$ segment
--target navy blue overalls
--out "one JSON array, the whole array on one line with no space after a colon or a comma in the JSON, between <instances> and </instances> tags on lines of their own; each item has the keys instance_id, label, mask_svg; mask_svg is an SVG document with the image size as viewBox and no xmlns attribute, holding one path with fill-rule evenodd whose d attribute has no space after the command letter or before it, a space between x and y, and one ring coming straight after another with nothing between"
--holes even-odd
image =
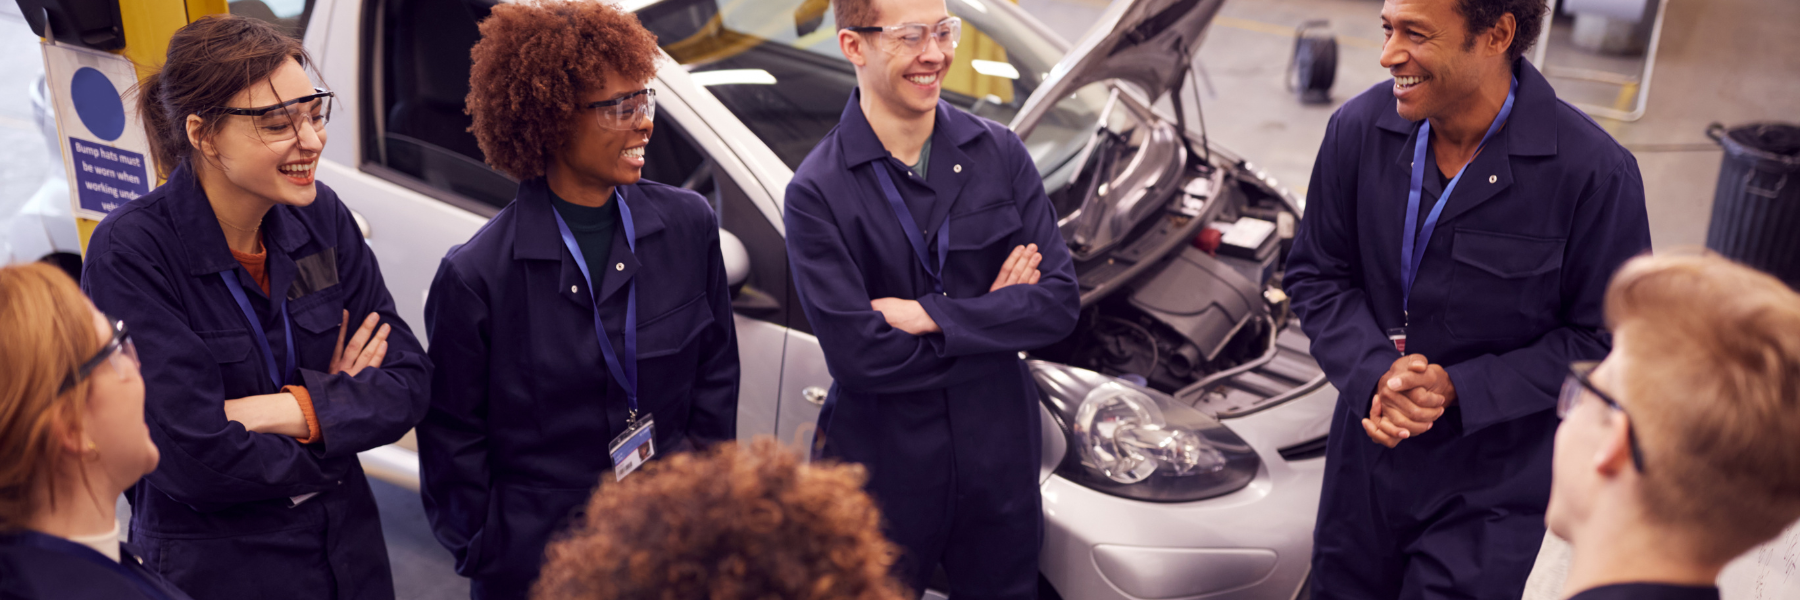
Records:
<instances>
[{"instance_id":1,"label":"navy blue overalls","mask_svg":"<svg viewBox=\"0 0 1800 600\"><path fill-rule=\"evenodd\" d=\"M93 235L84 266L83 288L101 311L125 321L139 350L146 387L145 412L151 435L161 452L160 466L128 492L134 509L130 537L147 564L198 600L387 599L395 596L376 505L356 453L398 441L424 414L429 398L430 362L407 325L398 316L375 259L348 210L327 185L318 182L316 200L307 207L274 206L262 220L272 301L230 253L218 220L189 166L184 163L156 190L121 207L102 222ZM288 436L250 432L224 416L224 400L277 392L264 356L272 352L275 365L285 365L293 347L296 370L285 375L288 385L303 385L310 395L323 440L305 446ZM326 374L346 309L354 324L373 311L391 328L384 364L355 375ZM266 333L266 342L258 337L220 273L235 278Z\"/></svg>"},{"instance_id":2,"label":"navy blue overalls","mask_svg":"<svg viewBox=\"0 0 1800 600\"><path fill-rule=\"evenodd\" d=\"M432 284L425 311L431 355L437 366L430 412L418 429L424 504L438 540L456 557L457 572L471 579L474 598L524 598L535 580L550 536L575 521L597 484L614 480L608 443L626 429L628 412L624 389L610 375L594 330L594 306L587 279L560 237L547 183L540 177L521 183L517 197L468 241L446 255ZM614 235L607 268L596 274L600 317L609 342L624 361L623 325L633 282L637 293L636 361L640 411L654 417L656 456L735 439L739 363L717 219L702 195L646 180L617 188L635 227L635 251L622 228Z\"/></svg>"},{"instance_id":3,"label":"navy blue overalls","mask_svg":"<svg viewBox=\"0 0 1800 600\"><path fill-rule=\"evenodd\" d=\"M1427 242L1410 298L1410 323L1401 312L1401 250L1418 125L1398 116L1390 82L1377 85L1343 105L1332 118L1312 173L1307 206L1287 267L1285 284L1317 360L1341 394L1330 433L1324 487L1315 533L1313 582L1315 598L1519 598L1544 535L1557 395L1571 361L1601 359L1611 348L1601 309L1608 279L1625 260L1651 248L1642 184L1635 158L1590 119L1561 100L1533 66L1520 59L1513 66L1518 88L1511 116L1463 172ZM1459 398L1429 431L1388 450L1369 439L1361 426L1381 375L1401 356L1385 332L1406 326L1406 350L1445 366ZM1444 188L1428 151L1420 212L1433 206Z\"/></svg>"},{"instance_id":4,"label":"navy blue overalls","mask_svg":"<svg viewBox=\"0 0 1800 600\"><path fill-rule=\"evenodd\" d=\"M34 531L26 530L0 534L0 599L11 600L192 600L189 596L143 565L137 556L138 552L131 544L120 543L120 560L116 561L92 548L73 541Z\"/></svg>"},{"instance_id":5,"label":"navy blue overalls","mask_svg":"<svg viewBox=\"0 0 1800 600\"><path fill-rule=\"evenodd\" d=\"M1071 260L1034 162L1017 136L1002 126L938 103L928 175L923 183L885 150L864 116L853 92L838 124L799 167L786 193L787 244L801 303L825 353L834 382L819 422L820 456L860 463L869 470L867 488L881 506L889 537L905 549L898 572L905 583L918 592L941 561L957 598L1035 598L1042 520L1037 482L1041 432L1039 393L1018 353L1066 338L1076 323L1079 299ZM944 220L950 224L940 295L883 192L874 169L886 169L935 259ZM943 332L917 336L890 327L869 302L884 297L918 300ZM1013 247L1035 243L1042 254L1040 282L987 291Z\"/></svg>"}]
</instances>

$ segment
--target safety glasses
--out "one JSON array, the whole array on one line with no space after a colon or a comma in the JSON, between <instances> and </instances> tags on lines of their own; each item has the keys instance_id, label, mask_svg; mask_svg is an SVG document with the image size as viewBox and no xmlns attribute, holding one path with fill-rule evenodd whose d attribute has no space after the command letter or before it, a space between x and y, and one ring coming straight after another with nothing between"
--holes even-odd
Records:
<instances>
[{"instance_id":1,"label":"safety glasses","mask_svg":"<svg viewBox=\"0 0 1800 600\"><path fill-rule=\"evenodd\" d=\"M643 121L653 121L655 114L655 93L653 89L647 88L612 99L590 103L584 106L588 109L596 109L598 121L603 128L615 130L632 130L639 129Z\"/></svg>"},{"instance_id":2,"label":"safety glasses","mask_svg":"<svg viewBox=\"0 0 1800 600\"><path fill-rule=\"evenodd\" d=\"M123 321L107 317L113 328L113 335L109 342L91 358L85 362L63 382L57 394L65 393L87 378L102 364L107 364L121 382L129 380L132 374L137 373L141 364L135 346Z\"/></svg>"},{"instance_id":3,"label":"safety glasses","mask_svg":"<svg viewBox=\"0 0 1800 600\"><path fill-rule=\"evenodd\" d=\"M962 20L957 17L948 17L933 25L912 23L884 26L851 27L846 29L853 32L877 34L882 46L888 53L903 56L915 56L925 51L927 41L935 43L940 51L948 53L956 49L960 40Z\"/></svg>"},{"instance_id":4,"label":"safety glasses","mask_svg":"<svg viewBox=\"0 0 1800 600\"><path fill-rule=\"evenodd\" d=\"M214 107L215 112L250 118L254 133L265 143L289 142L299 136L300 126L310 126L315 133L323 131L331 115L335 93L315 88L316 93L292 99L275 105L254 108Z\"/></svg>"},{"instance_id":5,"label":"safety glasses","mask_svg":"<svg viewBox=\"0 0 1800 600\"><path fill-rule=\"evenodd\" d=\"M1590 375L1600 363L1596 361L1581 361L1572 363L1558 398L1557 411L1559 418L1564 418L1578 406L1583 397L1590 394L1600 399L1613 410L1629 415L1622 406L1612 397L1596 388L1591 382ZM1635 433L1635 429L1630 428L1628 420L1628 440L1635 467L1641 474L1644 470L1644 460Z\"/></svg>"}]
</instances>

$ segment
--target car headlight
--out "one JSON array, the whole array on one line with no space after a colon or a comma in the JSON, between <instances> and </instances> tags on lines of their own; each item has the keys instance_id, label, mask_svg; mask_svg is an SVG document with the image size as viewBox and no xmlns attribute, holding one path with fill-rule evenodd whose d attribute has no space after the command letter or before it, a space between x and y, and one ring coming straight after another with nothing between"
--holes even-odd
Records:
<instances>
[{"instance_id":1,"label":"car headlight","mask_svg":"<svg viewBox=\"0 0 1800 600\"><path fill-rule=\"evenodd\" d=\"M1156 390L1091 371L1045 361L1030 361L1031 371L1072 448L1056 471L1066 478L1102 492L1142 500L1162 502L1192 501L1223 495L1246 487L1261 464L1253 449L1219 421Z\"/></svg>"}]
</instances>

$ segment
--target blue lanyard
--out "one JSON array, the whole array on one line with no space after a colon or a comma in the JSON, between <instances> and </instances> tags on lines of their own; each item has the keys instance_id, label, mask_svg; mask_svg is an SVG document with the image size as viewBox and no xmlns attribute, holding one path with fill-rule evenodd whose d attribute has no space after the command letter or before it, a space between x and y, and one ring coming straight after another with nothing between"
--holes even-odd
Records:
<instances>
[{"instance_id":1,"label":"blue lanyard","mask_svg":"<svg viewBox=\"0 0 1800 600\"><path fill-rule=\"evenodd\" d=\"M620 383L626 394L631 422L636 421L638 411L636 350L637 346L636 283L635 276L627 285L628 296L624 328L624 359L620 360L607 338L598 308L599 300L596 287L583 254L566 222L553 208L552 213L556 220L559 232L565 245L572 255L588 287L593 306L595 332L606 364L615 381ZM630 210L615 187L614 200L617 204L629 248L635 253L635 229Z\"/></svg>"},{"instance_id":2,"label":"blue lanyard","mask_svg":"<svg viewBox=\"0 0 1800 600\"><path fill-rule=\"evenodd\" d=\"M271 301L275 303L276 310L281 313L286 339L287 353L285 359L285 370L278 370L272 351L261 323L236 277L236 269L219 273L248 321L257 338L262 344L262 353L268 374L277 392L286 385L287 377L295 371L295 348L290 319L286 309L285 297L271 294Z\"/></svg>"},{"instance_id":3,"label":"blue lanyard","mask_svg":"<svg viewBox=\"0 0 1800 600\"><path fill-rule=\"evenodd\" d=\"M1430 124L1428 119L1421 124L1415 145L1402 244L1401 263L1403 314L1407 313L1410 297L1410 292L1426 249L1426 243L1415 243L1419 239L1428 242L1434 232L1447 201L1473 159L1458 172L1445 187L1428 215L1421 232L1416 230L1425 170L1429 168L1425 159L1430 133ZM1477 149L1476 156L1508 119L1514 105L1517 81L1515 76L1501 110L1486 132Z\"/></svg>"},{"instance_id":4,"label":"blue lanyard","mask_svg":"<svg viewBox=\"0 0 1800 600\"><path fill-rule=\"evenodd\" d=\"M118 561L112 559L87 546L63 538L34 531L27 530L14 534L17 542L23 545L60 553L88 561L126 579L143 595L154 600L172 600L167 594L146 578L145 574L137 572Z\"/></svg>"},{"instance_id":5,"label":"blue lanyard","mask_svg":"<svg viewBox=\"0 0 1800 600\"><path fill-rule=\"evenodd\" d=\"M870 164L877 176L885 196L900 223L915 254L920 263L932 279L935 293L944 294L942 276L944 264L949 250L949 216L945 217L937 234L937 264L934 270L928 256L922 233L887 173L887 169L876 163L885 162L877 160Z\"/></svg>"}]
</instances>

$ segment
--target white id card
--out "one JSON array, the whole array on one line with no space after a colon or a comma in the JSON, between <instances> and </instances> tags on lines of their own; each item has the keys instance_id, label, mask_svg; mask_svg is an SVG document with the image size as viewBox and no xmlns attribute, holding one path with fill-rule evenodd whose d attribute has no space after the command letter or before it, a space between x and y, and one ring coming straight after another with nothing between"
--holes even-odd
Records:
<instances>
[{"instance_id":1,"label":"white id card","mask_svg":"<svg viewBox=\"0 0 1800 600\"><path fill-rule=\"evenodd\" d=\"M621 481L655 455L653 432L654 428L653 417L647 414L613 440L609 446L609 452L614 466L616 481Z\"/></svg>"}]
</instances>

